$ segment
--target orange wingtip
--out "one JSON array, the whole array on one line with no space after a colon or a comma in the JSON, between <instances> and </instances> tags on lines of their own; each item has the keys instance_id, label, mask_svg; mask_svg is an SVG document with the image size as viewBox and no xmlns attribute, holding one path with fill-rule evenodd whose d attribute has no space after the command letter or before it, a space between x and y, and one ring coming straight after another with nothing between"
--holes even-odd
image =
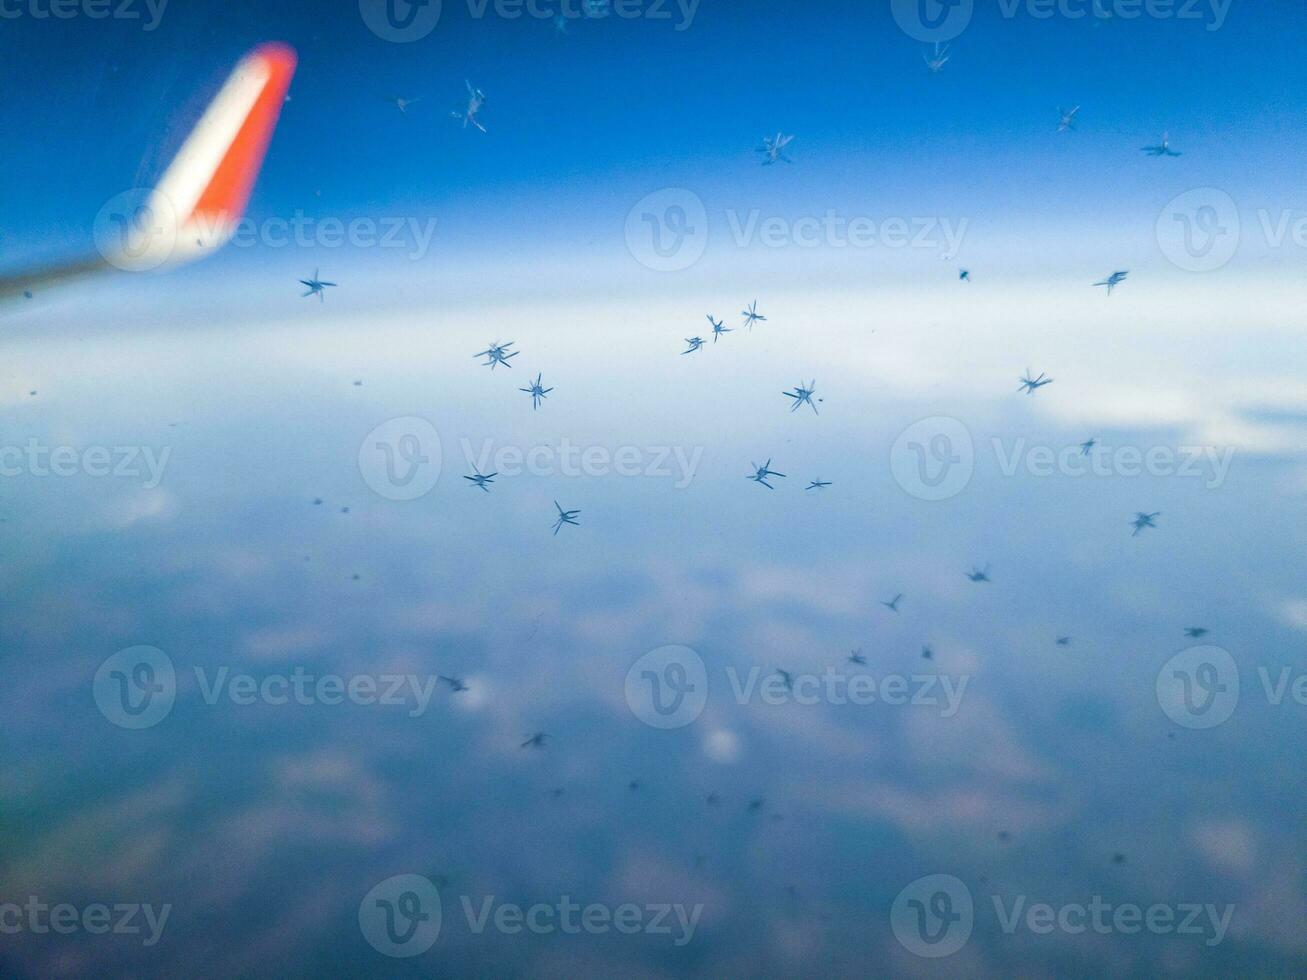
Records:
<instances>
[{"instance_id":1,"label":"orange wingtip","mask_svg":"<svg viewBox=\"0 0 1307 980\"><path fill-rule=\"evenodd\" d=\"M191 218L209 223L238 221L244 211L273 133L297 62L296 52L287 45L273 42L261 45L243 59L232 74L234 79L247 72L266 77L266 82L196 204Z\"/></svg>"}]
</instances>

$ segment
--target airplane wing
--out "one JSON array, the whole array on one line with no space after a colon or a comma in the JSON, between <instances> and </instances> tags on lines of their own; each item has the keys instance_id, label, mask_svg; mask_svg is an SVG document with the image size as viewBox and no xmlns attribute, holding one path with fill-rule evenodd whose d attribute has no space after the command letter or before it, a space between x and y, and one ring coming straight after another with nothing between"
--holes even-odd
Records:
<instances>
[{"instance_id":1,"label":"airplane wing","mask_svg":"<svg viewBox=\"0 0 1307 980\"><path fill-rule=\"evenodd\" d=\"M96 254L64 263L0 276L0 299L21 294L31 297L33 291L110 269L142 271L198 259L226 244L240 221L272 135L296 64L296 54L286 45L272 43L261 45L241 60L196 125L153 191L128 191L112 199L95 219Z\"/></svg>"}]
</instances>

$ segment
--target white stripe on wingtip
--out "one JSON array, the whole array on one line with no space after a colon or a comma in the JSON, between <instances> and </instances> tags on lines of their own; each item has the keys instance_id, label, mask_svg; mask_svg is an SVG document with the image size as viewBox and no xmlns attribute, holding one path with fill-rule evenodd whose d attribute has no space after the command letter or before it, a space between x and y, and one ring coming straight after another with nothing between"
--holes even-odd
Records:
<instances>
[{"instance_id":1,"label":"white stripe on wingtip","mask_svg":"<svg viewBox=\"0 0 1307 980\"><path fill-rule=\"evenodd\" d=\"M266 58L250 55L239 64L207 109L155 188L154 195L165 199L164 211L171 210L180 228L192 220L194 209L232 145L271 77L271 69ZM231 215L228 220L237 221L239 216Z\"/></svg>"}]
</instances>

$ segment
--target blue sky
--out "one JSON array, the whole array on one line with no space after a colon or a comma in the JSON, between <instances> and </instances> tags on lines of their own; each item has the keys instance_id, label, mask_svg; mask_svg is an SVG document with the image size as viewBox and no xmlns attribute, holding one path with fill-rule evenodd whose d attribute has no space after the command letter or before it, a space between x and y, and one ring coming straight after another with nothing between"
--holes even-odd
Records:
<instances>
[{"instance_id":1,"label":"blue sky","mask_svg":"<svg viewBox=\"0 0 1307 980\"><path fill-rule=\"evenodd\" d=\"M1294 202L1306 70L1295 56L1305 29L1288 4L1232 4L1223 20L1207 6L1194 6L1195 17L1122 21L1095 26L1091 19L1037 18L1025 3L1010 18L998 4L981 4L938 76L924 70L921 45L898 28L887 4L832 3L815 12L780 3L702 4L684 32L671 20L580 20L562 37L547 20L471 16L465 3L446 3L437 29L415 44L389 44L368 31L354 3L334 10L275 9L253 4L191 4L165 8L154 32L128 21L18 19L5 24L0 127L7 134L9 169L0 257L10 266L32 254L85 249L92 217L114 192L154 179L212 91L242 52L260 39L283 38L299 49L300 68L250 213L253 219L297 213L342 218L396 213L441 219L440 243L458 254L490 258L505 244L543 261L563 248L581 256L614 231L635 199L662 186L688 186L709 201L780 213L862 208L880 213L965 216L1031 239L1103 234L1128 214L1153 215L1180 188L1217 185L1250 209ZM464 77L486 90L488 135L463 131L447 113L461 102ZM763 171L751 153L763 133L795 133L794 167ZM1166 130L1185 157L1154 162L1136 152ZM1080 132L1057 135L1056 108L1082 104ZM391 94L422 99L405 118L382 100ZM247 266L269 258L246 253Z\"/></svg>"},{"instance_id":2,"label":"blue sky","mask_svg":"<svg viewBox=\"0 0 1307 980\"><path fill-rule=\"evenodd\" d=\"M1303 705L1262 696L1258 671L1300 668L1307 613L1302 574L1307 458L1302 239L1271 247L1258 216L1307 218L1300 163L1307 148L1306 22L1295 3L1236 1L1225 18L1088 21L983 3L936 75L884 3L703 3L686 31L667 21L581 21L560 37L549 20L476 18L451 0L428 38L399 45L373 35L356 6L173 2L158 23L0 18L0 266L88 250L96 213L119 191L154 180L236 59L264 39L294 44L301 64L249 211L250 221L436 220L430 249L274 247L262 236L165 275L112 275L4 310L0 462L0 710L13 764L0 767L0 895L174 901L167 940L148 952L126 940L24 934L0 950L5 975L321 972L476 975L872 975L1301 975L1307 923L1300 779ZM454 916L456 894L534 900L567 892L581 899L705 902L702 937L682 951L642 939L472 935ZM440 694L423 717L377 707L208 704L193 677L225 668L252 673L397 671L465 676L470 692ZM1235 926L1215 949L1180 937L1004 934L988 899L1079 900L1101 893L1114 901L1235 903ZM845 669L855 647L875 677L940 674L969 681L957 715L900 706L768 704L731 695L726 672ZM357 927L360 896L397 872L450 876L442 945L409 963L381 959ZM915 957L891 928L893 901L909 882L946 871L968 883L983 913L967 948L943 962ZM703 716L672 732L645 725L623 684L642 656L669 643L698 650L715 680ZM143 644L165 650L179 673L174 712L153 729L119 728L92 689L105 658ZM1192 624L1233 657L1245 692L1225 724L1196 729L1158 691ZM1243 227L1228 263L1197 273L1160 232L1180 194L1205 187L1197 205L1232 203ZM960 249L799 244L794 221L836 219L965 224ZM703 255L660 272L636 231L664 193L704 209ZM417 419L437 432L429 493L404 500L378 462L384 438ZM974 458L946 500L922 491L919 449L961 428ZM90 472L93 451L150 450L160 479ZM82 468L63 476L6 466L29 443L70 452ZM638 472L566 471L564 447L636 456ZM465 77L486 91L485 135L457 124ZM754 148L777 130L795 134L789 166L761 167ZM490 371L473 355L496 339L518 345L512 368ZM783 392L815 378L821 413L793 412ZM776 247L731 233L755 218L787 228ZM707 313L735 329L690 357L683 338L708 334ZM296 282L315 269L340 284L320 304ZM488 495L463 480L482 457L501 472ZM771 492L744 479L765 458L787 475ZM537 411L519 389L540 372L554 391ZM1151 159L1138 152L1168 130L1181 158ZM581 510L580 525L553 536L554 502ZM1026 369L1056 379L1034 397L1016 392ZM1082 105L1078 131L1057 133L1058 106ZM1090 284L1118 267L1132 274L1110 297ZM1084 472L1078 447L1089 438L1107 469ZM745 330L739 312L753 299L769 320ZM1156 529L1131 537L1138 511L1161 512ZM518 748L540 728L556 737L543 753ZM421 98L403 116L386 97Z\"/></svg>"}]
</instances>

